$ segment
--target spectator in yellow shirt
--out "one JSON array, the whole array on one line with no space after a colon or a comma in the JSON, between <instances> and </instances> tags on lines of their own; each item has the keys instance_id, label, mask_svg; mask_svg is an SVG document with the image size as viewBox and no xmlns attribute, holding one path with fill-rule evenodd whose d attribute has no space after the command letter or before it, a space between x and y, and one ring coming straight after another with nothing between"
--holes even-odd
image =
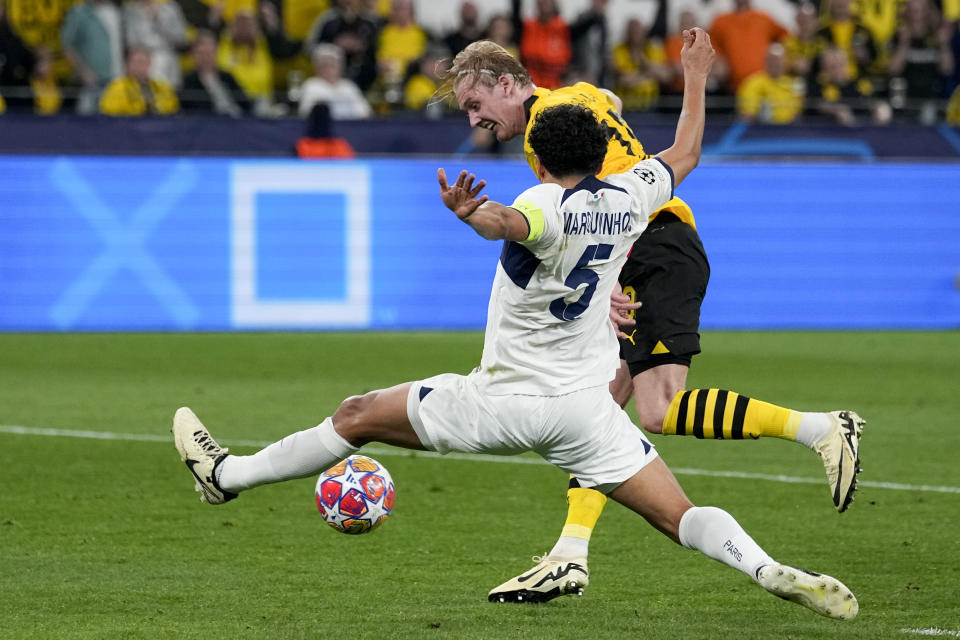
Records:
<instances>
[{"instance_id":1,"label":"spectator in yellow shirt","mask_svg":"<svg viewBox=\"0 0 960 640\"><path fill-rule=\"evenodd\" d=\"M100 111L104 114L114 116L167 115L175 113L180 109L178 99L172 88L164 81L149 78L151 60L149 50L144 48L133 48L128 51L126 59L126 74L111 81L107 86L100 99Z\"/></svg>"},{"instance_id":2,"label":"spectator in yellow shirt","mask_svg":"<svg viewBox=\"0 0 960 640\"><path fill-rule=\"evenodd\" d=\"M644 110L655 106L660 94L660 85L668 83L672 77L672 73L667 63L665 51L661 43L649 40L646 26L638 18L632 18L627 22L625 40L613 49L614 92L622 99L624 110Z\"/></svg>"},{"instance_id":3,"label":"spectator in yellow shirt","mask_svg":"<svg viewBox=\"0 0 960 640\"><path fill-rule=\"evenodd\" d=\"M229 25L227 32L221 37L217 54L218 67L232 74L245 93L254 102L254 114L260 116L271 115L273 100L273 64L265 38L261 33L255 17L251 12L243 10L236 13Z\"/></svg>"},{"instance_id":4,"label":"spectator in yellow shirt","mask_svg":"<svg viewBox=\"0 0 960 640\"><path fill-rule=\"evenodd\" d=\"M768 49L765 59L765 69L748 76L739 87L737 93L737 111L744 119L773 124L786 124L794 121L799 115L803 106L803 96L797 85L802 88L802 80L786 74L786 59L784 47L778 43L772 43Z\"/></svg>"},{"instance_id":5,"label":"spectator in yellow shirt","mask_svg":"<svg viewBox=\"0 0 960 640\"><path fill-rule=\"evenodd\" d=\"M418 60L412 66L416 67L409 76L404 89L404 103L406 108L413 111L422 111L429 117L441 117L445 109L444 101L433 99L449 67L450 61L449 51L444 47L439 45L432 47Z\"/></svg>"},{"instance_id":6,"label":"spectator in yellow shirt","mask_svg":"<svg viewBox=\"0 0 960 640\"><path fill-rule=\"evenodd\" d=\"M821 54L819 66L821 70L816 79L816 83L808 97L812 106L820 113L845 126L854 126L868 116L876 126L889 124L892 114L891 107L881 98L875 97L873 84L866 78L854 79L850 74L846 51L838 47L830 47Z\"/></svg>"},{"instance_id":7,"label":"spectator in yellow shirt","mask_svg":"<svg viewBox=\"0 0 960 640\"><path fill-rule=\"evenodd\" d=\"M376 57L380 74L386 84L404 79L408 65L419 58L426 52L428 41L427 33L414 21L413 8L411 0L393 0L389 21L384 26L379 34Z\"/></svg>"},{"instance_id":8,"label":"spectator in yellow shirt","mask_svg":"<svg viewBox=\"0 0 960 640\"><path fill-rule=\"evenodd\" d=\"M872 34L860 21L853 12L851 0L826 0L827 16L823 19L817 36L820 43L819 52L833 46L844 49L847 54L851 77L858 78L873 71L878 58L878 50Z\"/></svg>"},{"instance_id":9,"label":"spectator in yellow shirt","mask_svg":"<svg viewBox=\"0 0 960 640\"><path fill-rule=\"evenodd\" d=\"M907 0L872 0L866 1L860 0L856 5L856 11L860 21L870 32L879 51L884 50L896 32L900 15ZM942 3L945 8L946 3Z\"/></svg>"},{"instance_id":10,"label":"spectator in yellow shirt","mask_svg":"<svg viewBox=\"0 0 960 640\"><path fill-rule=\"evenodd\" d=\"M51 51L55 65L55 77L62 82L70 75L70 68L62 55L61 29L68 12L73 5L77 4L77 0L0 0L0 5L6 6L6 16L12 31L18 35L30 49L45 47Z\"/></svg>"}]
</instances>

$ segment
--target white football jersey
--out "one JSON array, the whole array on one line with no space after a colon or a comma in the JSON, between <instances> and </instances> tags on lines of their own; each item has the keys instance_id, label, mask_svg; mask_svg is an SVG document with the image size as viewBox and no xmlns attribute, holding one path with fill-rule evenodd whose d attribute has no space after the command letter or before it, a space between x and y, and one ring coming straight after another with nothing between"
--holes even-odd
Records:
<instances>
[{"instance_id":1,"label":"white football jersey","mask_svg":"<svg viewBox=\"0 0 960 640\"><path fill-rule=\"evenodd\" d=\"M647 225L650 214L672 198L673 177L669 167L654 157L638 163L627 172L607 176L603 181L590 176L570 190L555 184L541 184L524 191L511 206L526 216L532 232L525 242L505 241L490 297L482 362L472 375L487 394L558 395L610 382L619 364L617 339L609 318L610 298L619 273L633 243Z\"/></svg>"}]
</instances>

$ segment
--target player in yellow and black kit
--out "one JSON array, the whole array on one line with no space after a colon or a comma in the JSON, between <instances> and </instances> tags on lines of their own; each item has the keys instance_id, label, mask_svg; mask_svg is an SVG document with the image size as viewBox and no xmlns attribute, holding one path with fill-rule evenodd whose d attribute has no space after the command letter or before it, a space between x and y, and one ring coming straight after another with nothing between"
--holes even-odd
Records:
<instances>
[{"instance_id":1,"label":"player in yellow and black kit","mask_svg":"<svg viewBox=\"0 0 960 640\"><path fill-rule=\"evenodd\" d=\"M692 210L676 197L653 215L650 224L636 243L619 279L624 291L642 303L634 329L621 343L621 365L610 391L623 406L633 393L641 423L649 432L721 439L771 436L797 441L816 451L823 459L835 507L842 512L851 500L858 468L858 440L864 422L853 412L809 413L790 410L721 389L684 389L692 356L699 352L699 314L709 275L706 256L696 231ZM527 161L535 171L536 161L526 138L538 112L558 103L580 103L590 108L610 134L607 153L599 177L624 171L645 157L643 146L620 115L619 100L611 92L583 83L551 91L534 86L525 68L502 47L486 40L473 43L455 57L444 88L454 94L460 108L467 113L471 126L491 130L501 142L524 134ZM581 593L588 581L586 568L590 536L605 503L605 495L571 481L568 516L560 538L548 555L529 571L491 590L489 600L501 602L542 602L567 593Z\"/></svg>"}]
</instances>

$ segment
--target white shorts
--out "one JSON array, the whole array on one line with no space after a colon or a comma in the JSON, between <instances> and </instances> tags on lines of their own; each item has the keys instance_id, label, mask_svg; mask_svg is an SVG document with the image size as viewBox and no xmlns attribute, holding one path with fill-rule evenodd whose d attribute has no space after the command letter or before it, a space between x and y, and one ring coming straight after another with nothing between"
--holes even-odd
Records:
<instances>
[{"instance_id":1,"label":"white shorts","mask_svg":"<svg viewBox=\"0 0 960 640\"><path fill-rule=\"evenodd\" d=\"M483 393L470 376L443 374L413 383L407 399L408 416L423 445L428 449L444 454L451 451L505 455L534 451L548 461L576 478L581 486L609 492L631 477L657 456L655 448L615 402L606 386L594 387L559 396L489 395Z\"/></svg>"}]
</instances>

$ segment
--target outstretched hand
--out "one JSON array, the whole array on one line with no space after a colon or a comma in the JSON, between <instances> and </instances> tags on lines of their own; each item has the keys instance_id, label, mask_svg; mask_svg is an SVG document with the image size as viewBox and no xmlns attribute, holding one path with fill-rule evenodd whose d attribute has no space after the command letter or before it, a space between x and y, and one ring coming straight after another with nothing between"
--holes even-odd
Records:
<instances>
[{"instance_id":1,"label":"outstretched hand","mask_svg":"<svg viewBox=\"0 0 960 640\"><path fill-rule=\"evenodd\" d=\"M438 180L440 187L442 202L462 220L469 218L477 209L481 205L488 200L488 196L484 195L477 198L480 192L486 185L486 181L480 180L474 187L475 174L468 174L466 170L461 171L456 181L452 186L448 185L446 173L442 167L438 171Z\"/></svg>"},{"instance_id":2,"label":"outstretched hand","mask_svg":"<svg viewBox=\"0 0 960 640\"><path fill-rule=\"evenodd\" d=\"M707 32L700 28L696 27L682 32L683 44L681 52L681 62L685 71L689 73L696 73L705 76L709 74L716 55Z\"/></svg>"}]
</instances>

